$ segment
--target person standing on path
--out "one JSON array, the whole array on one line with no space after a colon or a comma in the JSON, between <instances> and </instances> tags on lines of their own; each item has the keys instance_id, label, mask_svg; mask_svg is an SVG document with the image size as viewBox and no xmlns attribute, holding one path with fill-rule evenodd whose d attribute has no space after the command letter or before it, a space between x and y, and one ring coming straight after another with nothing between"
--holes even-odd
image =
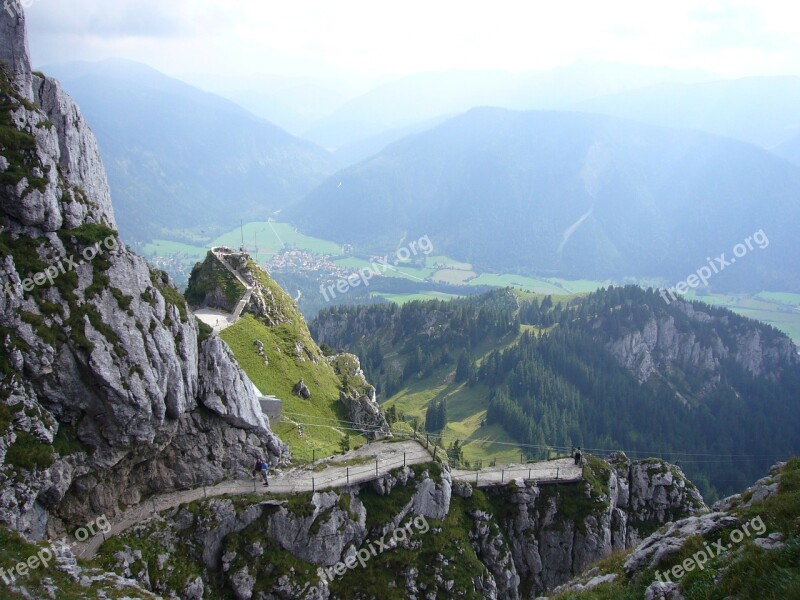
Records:
<instances>
[{"instance_id":1,"label":"person standing on path","mask_svg":"<svg viewBox=\"0 0 800 600\"><path fill-rule=\"evenodd\" d=\"M263 486L268 487L269 486L268 475L269 464L260 456L259 456L256 461L253 473L255 477L259 472L264 480Z\"/></svg>"}]
</instances>

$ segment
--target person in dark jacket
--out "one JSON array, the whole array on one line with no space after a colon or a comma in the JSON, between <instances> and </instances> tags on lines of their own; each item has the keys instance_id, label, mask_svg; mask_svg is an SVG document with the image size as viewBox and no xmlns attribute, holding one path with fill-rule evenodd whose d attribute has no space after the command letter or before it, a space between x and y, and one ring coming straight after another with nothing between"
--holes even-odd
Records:
<instances>
[{"instance_id":1,"label":"person in dark jacket","mask_svg":"<svg viewBox=\"0 0 800 600\"><path fill-rule=\"evenodd\" d=\"M268 475L268 471L269 467L268 463L264 461L262 457L259 456L256 461L255 466L253 472L254 477L260 472L264 482L264 486L269 486Z\"/></svg>"}]
</instances>

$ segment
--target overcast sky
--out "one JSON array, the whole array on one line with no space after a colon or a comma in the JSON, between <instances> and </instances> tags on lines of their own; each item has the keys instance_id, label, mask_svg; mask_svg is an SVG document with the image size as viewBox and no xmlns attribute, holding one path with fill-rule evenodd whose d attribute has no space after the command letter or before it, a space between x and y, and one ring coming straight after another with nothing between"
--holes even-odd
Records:
<instances>
[{"instance_id":1,"label":"overcast sky","mask_svg":"<svg viewBox=\"0 0 800 600\"><path fill-rule=\"evenodd\" d=\"M601 60L707 70L728 77L761 74L800 74L800 3L788 1L745 2L731 1L568 1L438 0L391 2L380 0L106 0L22 0L27 7L32 55L36 65L73 60L124 58L144 62L168 74L180 77L191 73L245 75L257 73L328 78L332 76L377 81L421 71L438 71L456 68L522 70L548 68L582 60Z\"/></svg>"}]
</instances>

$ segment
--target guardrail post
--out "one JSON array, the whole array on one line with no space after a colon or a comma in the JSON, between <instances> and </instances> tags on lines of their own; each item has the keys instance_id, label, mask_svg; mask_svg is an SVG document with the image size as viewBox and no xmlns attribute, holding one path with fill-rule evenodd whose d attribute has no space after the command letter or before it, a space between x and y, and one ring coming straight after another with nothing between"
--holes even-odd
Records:
<instances>
[{"instance_id":1,"label":"guardrail post","mask_svg":"<svg viewBox=\"0 0 800 600\"><path fill-rule=\"evenodd\" d=\"M349 467L347 467L346 470L347 483L349 486Z\"/></svg>"},{"instance_id":2,"label":"guardrail post","mask_svg":"<svg viewBox=\"0 0 800 600\"><path fill-rule=\"evenodd\" d=\"M375 470L376 478L378 475L378 468L379 470L378 464L378 460L376 457Z\"/></svg>"},{"instance_id":3,"label":"guardrail post","mask_svg":"<svg viewBox=\"0 0 800 600\"><path fill-rule=\"evenodd\" d=\"M560 468L557 468L557 473L556 478L558 481L559 477Z\"/></svg>"},{"instance_id":4,"label":"guardrail post","mask_svg":"<svg viewBox=\"0 0 800 600\"><path fill-rule=\"evenodd\" d=\"M315 479L316 478L312 477L312 493L316 492L315 491Z\"/></svg>"},{"instance_id":5,"label":"guardrail post","mask_svg":"<svg viewBox=\"0 0 800 600\"><path fill-rule=\"evenodd\" d=\"M479 471L476 470L476 478L475 482L477 488L478 484Z\"/></svg>"},{"instance_id":6,"label":"guardrail post","mask_svg":"<svg viewBox=\"0 0 800 600\"><path fill-rule=\"evenodd\" d=\"M413 432L413 438L415 442L417 439L417 433L416 428Z\"/></svg>"},{"instance_id":7,"label":"guardrail post","mask_svg":"<svg viewBox=\"0 0 800 600\"><path fill-rule=\"evenodd\" d=\"M404 452L404 467L408 466L407 465L406 456L406 452Z\"/></svg>"},{"instance_id":8,"label":"guardrail post","mask_svg":"<svg viewBox=\"0 0 800 600\"><path fill-rule=\"evenodd\" d=\"M312 463L314 463L316 459L315 458L315 449L312 449Z\"/></svg>"},{"instance_id":9,"label":"guardrail post","mask_svg":"<svg viewBox=\"0 0 800 600\"><path fill-rule=\"evenodd\" d=\"M504 482L504 475L505 469L502 469L501 474L501 484L505 483Z\"/></svg>"},{"instance_id":10,"label":"guardrail post","mask_svg":"<svg viewBox=\"0 0 800 600\"><path fill-rule=\"evenodd\" d=\"M531 477L531 468L529 468L529 476L528 478L530 481Z\"/></svg>"}]
</instances>

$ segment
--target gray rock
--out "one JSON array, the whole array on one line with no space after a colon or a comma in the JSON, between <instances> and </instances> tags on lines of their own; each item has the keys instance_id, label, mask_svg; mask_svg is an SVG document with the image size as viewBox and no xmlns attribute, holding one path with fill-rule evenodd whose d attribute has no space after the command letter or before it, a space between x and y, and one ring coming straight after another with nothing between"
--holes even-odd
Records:
<instances>
[{"instance_id":1,"label":"gray rock","mask_svg":"<svg viewBox=\"0 0 800 600\"><path fill-rule=\"evenodd\" d=\"M443 520L449 512L451 496L451 479L449 469L445 464L442 474L441 482L437 483L429 477L427 472L423 473L422 480L418 483L416 492L412 500L412 508L414 514L437 520Z\"/></svg>"},{"instance_id":2,"label":"gray rock","mask_svg":"<svg viewBox=\"0 0 800 600\"><path fill-rule=\"evenodd\" d=\"M492 522L491 516L485 513L477 512L472 514L473 526L470 535L470 539L477 556L490 572L493 580L492 592L498 597L514 600L519 599L519 589L520 579L510 550L496 524Z\"/></svg>"},{"instance_id":3,"label":"gray rock","mask_svg":"<svg viewBox=\"0 0 800 600\"><path fill-rule=\"evenodd\" d=\"M42 182L30 188L28 178L0 190L0 211L6 235L41 239L38 258L47 265L78 263L69 283L59 274L59 286L44 284L40 297L63 308L63 314L43 314L35 298L0 294L0 325L6 333L0 344L18 371L0 382L0 396L7 405L22 403L25 416L13 425L49 444L60 427L69 428L87 450L57 458L50 468L32 473L19 473L13 485L0 485L0 521L36 540L68 524L82 525L101 513L113 518L120 504L134 504L149 494L215 483L246 474L257 453L285 462L289 453L263 418L252 386L222 341L213 336L200 345L197 324L165 275L151 269L112 233L90 254L77 236L63 235L65 229L102 225L112 231L116 227L107 180L95 139L76 105L55 80L32 75L20 2L12 1L0 14L0 25L5 32L0 41L0 55L15 77L13 84L26 101L11 99L16 127L36 140L30 170ZM20 273L12 256L0 260L3 282L19 283L29 273ZM42 336L42 329L20 320L21 310L38 315L58 336ZM0 434L0 460L16 434L4 430ZM8 477L11 466L0 464L0 481Z\"/></svg>"},{"instance_id":4,"label":"gray rock","mask_svg":"<svg viewBox=\"0 0 800 600\"><path fill-rule=\"evenodd\" d=\"M253 595L253 590L256 582L254 577L250 575L247 567L244 568L236 572L229 580L234 595L237 600L250 600Z\"/></svg>"},{"instance_id":5,"label":"gray rock","mask_svg":"<svg viewBox=\"0 0 800 600\"><path fill-rule=\"evenodd\" d=\"M466 499L470 498L473 494L473 490L472 486L468 483L461 481L455 481L452 485L452 493L459 497Z\"/></svg>"},{"instance_id":6,"label":"gray rock","mask_svg":"<svg viewBox=\"0 0 800 600\"><path fill-rule=\"evenodd\" d=\"M768 551L777 550L782 548L786 545L783 541L783 536L780 532L775 532L766 537L758 538L752 541L758 546L763 549Z\"/></svg>"},{"instance_id":7,"label":"gray rock","mask_svg":"<svg viewBox=\"0 0 800 600\"><path fill-rule=\"evenodd\" d=\"M303 399L308 399L311 397L311 393L302 378L293 388L292 393Z\"/></svg>"},{"instance_id":8,"label":"gray rock","mask_svg":"<svg viewBox=\"0 0 800 600\"><path fill-rule=\"evenodd\" d=\"M624 570L629 576L646 568L657 566L663 559L680 551L687 538L697 535L709 535L728 527L736 527L739 523L738 518L722 513L710 513L700 516L693 516L668 524L664 530L655 532L647 538L629 555L624 564Z\"/></svg>"},{"instance_id":9,"label":"gray rock","mask_svg":"<svg viewBox=\"0 0 800 600\"><path fill-rule=\"evenodd\" d=\"M182 600L202 600L205 590L204 584L202 578L198 576L187 585L183 592Z\"/></svg>"},{"instance_id":10,"label":"gray rock","mask_svg":"<svg viewBox=\"0 0 800 600\"><path fill-rule=\"evenodd\" d=\"M348 389L340 392L339 400L343 403L349 419L358 428L366 431L365 435L371 440L381 439L392 436L390 427L381 408L377 402L375 387L368 383L361 367L359 358L351 354L344 353L329 358L329 362L335 362L339 365L347 365Z\"/></svg>"},{"instance_id":11,"label":"gray rock","mask_svg":"<svg viewBox=\"0 0 800 600\"><path fill-rule=\"evenodd\" d=\"M701 395L711 392L720 381L718 370L721 363L730 357L751 374L757 376L778 371L782 362L796 363L800 360L790 340L786 339L775 341L763 339L760 331L756 328L750 328L740 332L734 341L727 343L715 335L701 342L691 330L679 327L671 315L659 319L651 318L640 330L632 331L609 343L607 347L620 363L635 374L641 382L647 381L656 372L664 373L675 367L699 369L708 373L706 383L700 391ZM722 317L713 316L681 300L672 303L694 321L705 323L726 319Z\"/></svg>"},{"instance_id":12,"label":"gray rock","mask_svg":"<svg viewBox=\"0 0 800 600\"><path fill-rule=\"evenodd\" d=\"M686 600L679 590L679 584L674 582L673 583L655 582L646 589L644 598L647 600Z\"/></svg>"},{"instance_id":13,"label":"gray rock","mask_svg":"<svg viewBox=\"0 0 800 600\"><path fill-rule=\"evenodd\" d=\"M23 8L19 0L10 0L4 6L1 24L4 33L0 38L0 60L5 62L15 79L15 87L20 94L28 100L32 100L31 83L31 66L26 27L26 22Z\"/></svg>"}]
</instances>

